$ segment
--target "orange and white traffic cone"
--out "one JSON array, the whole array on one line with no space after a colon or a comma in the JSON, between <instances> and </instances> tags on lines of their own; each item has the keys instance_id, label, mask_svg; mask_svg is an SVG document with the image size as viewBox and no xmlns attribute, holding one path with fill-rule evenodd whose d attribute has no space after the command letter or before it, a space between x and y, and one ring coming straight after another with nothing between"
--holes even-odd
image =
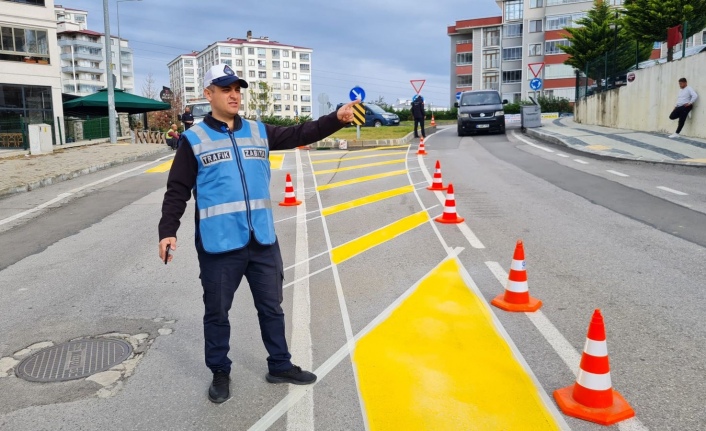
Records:
<instances>
[{"instance_id":1,"label":"orange and white traffic cone","mask_svg":"<svg viewBox=\"0 0 706 431\"><path fill-rule=\"evenodd\" d=\"M429 154L425 151L424 141L424 137L420 137L420 141L418 149L417 155L425 155Z\"/></svg>"},{"instance_id":2,"label":"orange and white traffic cone","mask_svg":"<svg viewBox=\"0 0 706 431\"><path fill-rule=\"evenodd\" d=\"M436 125L435 118L434 120L434 115L432 112L430 125L433 127L437 126Z\"/></svg>"},{"instance_id":3,"label":"orange and white traffic cone","mask_svg":"<svg viewBox=\"0 0 706 431\"><path fill-rule=\"evenodd\" d=\"M286 176L285 196L283 201L278 204L281 206L294 206L299 205L303 202L297 200L295 195L293 186L290 174L288 172Z\"/></svg>"},{"instance_id":4,"label":"orange and white traffic cone","mask_svg":"<svg viewBox=\"0 0 706 431\"><path fill-rule=\"evenodd\" d=\"M465 219L457 215L456 211L456 207L453 186L452 184L449 184L443 214L434 220L441 223L451 224L455 224L462 223Z\"/></svg>"},{"instance_id":5,"label":"orange and white traffic cone","mask_svg":"<svg viewBox=\"0 0 706 431\"><path fill-rule=\"evenodd\" d=\"M604 425L611 425L634 416L634 411L623 397L612 388L604 322L600 310L596 308L591 320L577 378L575 384L555 391L553 395L562 411L567 415Z\"/></svg>"},{"instance_id":6,"label":"orange and white traffic cone","mask_svg":"<svg viewBox=\"0 0 706 431\"><path fill-rule=\"evenodd\" d=\"M491 301L491 304L505 311L520 312L532 312L538 310L542 304L540 300L530 297L529 293L524 252L523 242L518 239L516 245L504 294L500 294Z\"/></svg>"},{"instance_id":7,"label":"orange and white traffic cone","mask_svg":"<svg viewBox=\"0 0 706 431\"><path fill-rule=\"evenodd\" d=\"M433 176L432 186L427 187L428 190L437 191L446 191L448 188L443 186L442 176L441 172L440 163L437 159L436 163L435 172Z\"/></svg>"}]
</instances>

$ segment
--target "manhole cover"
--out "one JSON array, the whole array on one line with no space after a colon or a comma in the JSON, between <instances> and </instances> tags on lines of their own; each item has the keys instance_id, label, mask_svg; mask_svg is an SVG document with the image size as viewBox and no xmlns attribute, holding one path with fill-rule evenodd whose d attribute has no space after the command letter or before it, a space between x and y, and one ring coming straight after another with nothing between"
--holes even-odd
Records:
<instances>
[{"instance_id":1,"label":"manhole cover","mask_svg":"<svg viewBox=\"0 0 706 431\"><path fill-rule=\"evenodd\" d=\"M132 351L131 345L121 340L113 339L87 339L68 342L41 350L22 360L16 369L17 376L28 381L43 382L56 382L82 378L108 369L120 363L129 357Z\"/></svg>"}]
</instances>

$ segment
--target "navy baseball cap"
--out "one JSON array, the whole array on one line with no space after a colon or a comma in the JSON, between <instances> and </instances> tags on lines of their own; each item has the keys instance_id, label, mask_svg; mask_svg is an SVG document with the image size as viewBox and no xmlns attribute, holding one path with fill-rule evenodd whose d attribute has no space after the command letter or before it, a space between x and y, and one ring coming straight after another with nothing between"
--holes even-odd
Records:
<instances>
[{"instance_id":1,"label":"navy baseball cap","mask_svg":"<svg viewBox=\"0 0 706 431\"><path fill-rule=\"evenodd\" d=\"M228 86L235 82L238 82L241 88L248 88L248 82L238 77L229 65L225 64L216 64L209 69L205 74L204 79L204 88L213 85L223 87Z\"/></svg>"}]
</instances>

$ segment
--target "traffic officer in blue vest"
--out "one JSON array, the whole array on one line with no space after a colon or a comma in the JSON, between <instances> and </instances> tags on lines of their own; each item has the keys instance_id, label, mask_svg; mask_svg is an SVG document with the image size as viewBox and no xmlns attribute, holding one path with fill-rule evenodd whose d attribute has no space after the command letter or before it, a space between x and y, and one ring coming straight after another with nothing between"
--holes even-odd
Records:
<instances>
[{"instance_id":1,"label":"traffic officer in blue vest","mask_svg":"<svg viewBox=\"0 0 706 431\"><path fill-rule=\"evenodd\" d=\"M228 357L230 336L229 312L235 293L244 275L250 286L256 307L263 341L269 355L266 380L271 383L311 384L317 380L315 375L292 364L285 336L285 317L281 305L282 299L283 264L275 232L269 190L270 174L269 151L290 149L318 141L334 133L353 120L352 102L317 120L290 127L278 127L243 119L238 115L242 99L241 90L248 87L248 83L237 76L227 64L216 64L207 71L204 78L204 96L210 101L212 113L183 133L169 174L159 227L159 256L165 263L174 259L170 252L177 249L177 231L188 201L193 193L196 204L196 248L199 262L205 312L204 316L205 362L214 375L207 397L214 403L221 403L229 399L231 362Z\"/></svg>"}]
</instances>

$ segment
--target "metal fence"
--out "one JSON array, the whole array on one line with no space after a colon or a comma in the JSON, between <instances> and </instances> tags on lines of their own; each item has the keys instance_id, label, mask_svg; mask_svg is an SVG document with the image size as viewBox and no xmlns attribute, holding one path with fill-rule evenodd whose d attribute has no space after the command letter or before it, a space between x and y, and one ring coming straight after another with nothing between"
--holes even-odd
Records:
<instances>
[{"instance_id":1,"label":"metal fence","mask_svg":"<svg viewBox=\"0 0 706 431\"><path fill-rule=\"evenodd\" d=\"M24 117L17 116L19 117L4 118L0 120L0 148L21 149L26 148L26 145L28 145L27 130Z\"/></svg>"},{"instance_id":2,"label":"metal fence","mask_svg":"<svg viewBox=\"0 0 706 431\"><path fill-rule=\"evenodd\" d=\"M627 84L627 74L632 70L636 69L640 61L640 45L636 43L634 44L625 44L607 52L593 61L587 62L583 69L577 74L576 91L577 100L595 94L614 89Z\"/></svg>"}]
</instances>

